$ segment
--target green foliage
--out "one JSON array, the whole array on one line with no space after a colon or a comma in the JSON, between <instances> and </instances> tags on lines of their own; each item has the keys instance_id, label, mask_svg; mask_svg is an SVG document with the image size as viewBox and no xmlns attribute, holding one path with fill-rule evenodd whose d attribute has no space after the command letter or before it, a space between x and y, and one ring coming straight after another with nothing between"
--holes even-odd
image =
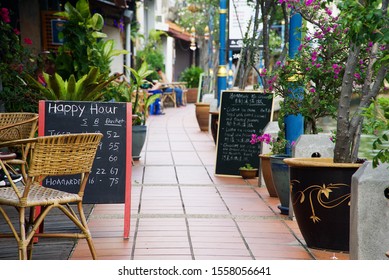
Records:
<instances>
[{"instance_id":1,"label":"green foliage","mask_svg":"<svg viewBox=\"0 0 389 280\"><path fill-rule=\"evenodd\" d=\"M374 168L378 166L381 163L389 162L389 137L387 133L389 129L389 97L381 97L374 101L369 107L365 109L363 115L364 115L363 132L369 134L378 136L374 142L373 141L372 148L375 150L379 150L377 154L373 158L372 163Z\"/></svg>"},{"instance_id":2,"label":"green foliage","mask_svg":"<svg viewBox=\"0 0 389 280\"><path fill-rule=\"evenodd\" d=\"M12 26L14 20L12 20L13 13L6 8L2 8L0 3L0 82L2 86L2 91L0 88L0 100L3 104L7 112L37 112L38 108L39 92L36 91L27 87L21 77L23 74L27 73L34 75L38 65L39 57L34 56L28 47L25 47L21 44L18 30ZM24 38L25 45L31 44L31 40L28 38Z\"/></svg>"},{"instance_id":3,"label":"green foliage","mask_svg":"<svg viewBox=\"0 0 389 280\"><path fill-rule=\"evenodd\" d=\"M187 83L187 88L196 88L199 86L200 74L204 72L203 71L200 67L194 66L193 66L186 68L181 74L179 80Z\"/></svg>"},{"instance_id":4,"label":"green foliage","mask_svg":"<svg viewBox=\"0 0 389 280\"><path fill-rule=\"evenodd\" d=\"M372 161L373 167L373 168L377 167L380 163L389 163L389 148L387 148L387 147L389 144L389 135L384 133L381 137L377 137L377 138L373 143L373 149L379 149L379 152L374 156ZM382 146L386 143L386 148Z\"/></svg>"},{"instance_id":5,"label":"green foliage","mask_svg":"<svg viewBox=\"0 0 389 280\"><path fill-rule=\"evenodd\" d=\"M14 80L10 80L3 84L3 89L0 93L0 101L4 103L5 111L10 112L38 112L38 101L43 98L38 91L25 85L24 81L21 80L19 76L15 76Z\"/></svg>"},{"instance_id":6,"label":"green foliage","mask_svg":"<svg viewBox=\"0 0 389 280\"><path fill-rule=\"evenodd\" d=\"M382 97L372 102L372 103L369 107L363 110L364 121L363 126L362 132L366 134L377 135L381 132L389 129L389 97Z\"/></svg>"},{"instance_id":7,"label":"green foliage","mask_svg":"<svg viewBox=\"0 0 389 280\"><path fill-rule=\"evenodd\" d=\"M254 168L250 163L246 163L243 167L240 167L241 170L251 170L256 169L258 168Z\"/></svg>"},{"instance_id":8,"label":"green foliage","mask_svg":"<svg viewBox=\"0 0 389 280\"><path fill-rule=\"evenodd\" d=\"M159 76L155 70L158 68L164 70L164 58L161 47L162 40L161 36L167 36L166 32L155 30L151 30L148 35L146 42L143 49L142 49L137 52L136 62L137 68L145 62L147 63L149 70L152 70L152 73L148 76L150 80L158 80Z\"/></svg>"},{"instance_id":9,"label":"green foliage","mask_svg":"<svg viewBox=\"0 0 389 280\"><path fill-rule=\"evenodd\" d=\"M176 1L177 16L175 22L180 26L187 30L189 30L194 26L196 30L196 35L200 37L204 37L204 28L210 23L210 19L212 19L212 26L217 27L219 24L219 18L216 14L218 9L220 5L219 0L187 0L184 7L180 1ZM219 29L214 27L213 34L213 38L216 42L219 37ZM193 9L188 8L192 6Z\"/></svg>"},{"instance_id":10,"label":"green foliage","mask_svg":"<svg viewBox=\"0 0 389 280\"><path fill-rule=\"evenodd\" d=\"M65 11L55 14L66 19L63 31L59 34L64 40L64 44L59 49L58 55L55 60L56 67L57 71L61 77L66 80L73 74L75 77L80 78L88 73L91 67L98 67L103 75L108 77L110 69L109 67L113 57L122 54L129 53L124 50L114 50L114 40L103 41L102 38L106 38L107 34L101 32L104 25L104 20L101 14L96 13L91 15L89 8L89 4L87 0L80 0L76 3L76 7L72 6L68 1L65 5Z\"/></svg>"},{"instance_id":11,"label":"green foliage","mask_svg":"<svg viewBox=\"0 0 389 280\"><path fill-rule=\"evenodd\" d=\"M132 114L138 116L137 120L132 124L137 125L145 125L146 123L148 108L156 99L160 97L160 94L149 95L147 91L142 89L144 84L149 83L146 79L154 72L148 69L149 68L147 63L143 62L141 66L138 70L125 66L127 70L131 73L131 81L130 85L124 82L119 85L121 89L120 94L116 98L120 101L128 102L132 102ZM140 101L143 96L144 103L144 111L140 111Z\"/></svg>"},{"instance_id":12,"label":"green foliage","mask_svg":"<svg viewBox=\"0 0 389 280\"><path fill-rule=\"evenodd\" d=\"M48 86L44 86L29 75L26 75L26 80L32 88L39 90L46 99L51 100L85 101L98 101L103 99L104 92L102 90L112 82L117 77L112 76L106 79L104 74L100 74L98 67L92 67L88 73L77 80L74 75L71 75L68 80L64 80L59 74L50 75L46 73L43 74Z\"/></svg>"}]
</instances>

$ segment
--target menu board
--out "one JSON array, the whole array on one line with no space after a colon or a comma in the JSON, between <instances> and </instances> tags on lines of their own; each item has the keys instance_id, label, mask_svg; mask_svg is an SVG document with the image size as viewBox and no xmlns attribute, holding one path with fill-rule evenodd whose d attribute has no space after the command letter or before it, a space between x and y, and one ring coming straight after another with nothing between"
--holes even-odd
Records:
<instances>
[{"instance_id":1,"label":"menu board","mask_svg":"<svg viewBox=\"0 0 389 280\"><path fill-rule=\"evenodd\" d=\"M84 203L124 203L126 196L130 195L129 189L131 177L131 135L132 124L131 120L132 116L130 103L104 102L53 101L41 101L39 108L39 135L53 135L73 133L90 133L99 132L103 134L102 140L98 148L95 159L85 192L84 199ZM77 192L78 186L74 176L60 177L56 177L52 176L47 178L43 181L43 185L55 189L72 192Z\"/></svg>"},{"instance_id":2,"label":"menu board","mask_svg":"<svg viewBox=\"0 0 389 280\"><path fill-rule=\"evenodd\" d=\"M217 142L217 151L215 175L226 175L239 176L239 168L248 163L257 168L259 165L259 159L258 155L261 153L259 144L254 145L250 144L251 134L262 134L265 127L272 120L273 102L272 95L261 93L257 91L222 91L221 96Z\"/></svg>"}]
</instances>

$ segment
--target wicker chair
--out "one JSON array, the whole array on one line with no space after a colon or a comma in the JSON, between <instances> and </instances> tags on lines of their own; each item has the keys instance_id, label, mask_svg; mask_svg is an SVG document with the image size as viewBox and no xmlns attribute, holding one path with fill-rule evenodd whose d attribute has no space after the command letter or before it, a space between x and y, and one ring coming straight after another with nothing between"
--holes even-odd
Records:
<instances>
[{"instance_id":1,"label":"wicker chair","mask_svg":"<svg viewBox=\"0 0 389 280\"><path fill-rule=\"evenodd\" d=\"M24 139L33 137L35 133L37 128L38 118L38 114L34 113L0 113L0 142L10 141L20 139Z\"/></svg>"},{"instance_id":2,"label":"wicker chair","mask_svg":"<svg viewBox=\"0 0 389 280\"><path fill-rule=\"evenodd\" d=\"M38 121L39 115L35 113L0 113L0 143L22 139L33 138L37 130ZM3 162L8 164L9 166L16 165L23 166L23 169L21 171L24 178L26 177L26 173L24 169L24 162L17 158L16 152L28 154L29 145L21 145L18 147L13 147L14 151L0 151L0 158ZM8 145L4 145L5 147Z\"/></svg>"},{"instance_id":3,"label":"wicker chair","mask_svg":"<svg viewBox=\"0 0 389 280\"><path fill-rule=\"evenodd\" d=\"M5 234L0 234L0 238L5 237L12 237L16 239L19 251L19 259L31 259L34 238L39 237L71 238L86 239L93 259L96 259L96 254L83 209L83 196L98 146L103 135L99 133L83 133L52 136L46 136L14 141L14 144L31 144L30 153L28 161L27 178L22 184L16 184L11 181L11 187L0 187L0 211L13 233ZM75 233L46 233L39 229L48 213L55 208L59 209L82 231ZM46 176L74 175L75 173L80 175L79 193L70 193L42 186L41 183ZM19 212L18 226L12 222L4 206L14 206ZM76 203L79 215L70 207L69 203ZM0 160L0 165L8 176L7 166ZM40 206L40 212L36 213L35 208Z\"/></svg>"}]
</instances>

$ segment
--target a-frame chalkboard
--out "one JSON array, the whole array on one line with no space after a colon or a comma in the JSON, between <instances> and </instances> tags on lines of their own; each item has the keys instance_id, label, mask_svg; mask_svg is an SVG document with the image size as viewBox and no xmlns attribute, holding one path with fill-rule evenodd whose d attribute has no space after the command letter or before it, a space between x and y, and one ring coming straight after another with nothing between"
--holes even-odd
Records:
<instances>
[{"instance_id":1,"label":"a-frame chalkboard","mask_svg":"<svg viewBox=\"0 0 389 280\"><path fill-rule=\"evenodd\" d=\"M45 101L41 100L39 104L39 136L74 133L95 132L101 132L103 137L97 152L84 196L84 203L125 203L125 237L128 237L131 195L132 123L131 103L119 102L93 102L71 101ZM44 180L42 184L55 189L72 192L77 191L78 185L73 183L74 179L70 176L66 178L60 177L49 177Z\"/></svg>"},{"instance_id":2,"label":"a-frame chalkboard","mask_svg":"<svg viewBox=\"0 0 389 280\"><path fill-rule=\"evenodd\" d=\"M217 147L215 174L222 175L239 176L239 168L249 163L254 167L259 167L260 144L252 145L250 141L252 134L261 134L268 123L272 121L273 105L273 96L269 94L265 94L257 91L238 91L229 90L221 92L221 97L218 126Z\"/></svg>"}]
</instances>

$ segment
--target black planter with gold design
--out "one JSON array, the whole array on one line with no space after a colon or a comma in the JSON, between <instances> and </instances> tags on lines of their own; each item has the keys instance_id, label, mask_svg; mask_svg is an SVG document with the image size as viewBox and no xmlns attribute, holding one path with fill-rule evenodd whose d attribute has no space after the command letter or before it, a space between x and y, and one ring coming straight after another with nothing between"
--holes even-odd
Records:
<instances>
[{"instance_id":1,"label":"black planter with gold design","mask_svg":"<svg viewBox=\"0 0 389 280\"><path fill-rule=\"evenodd\" d=\"M362 164L343 164L333 163L332 158L290 158L283 161L289 165L290 175L290 180L291 200L297 223L308 247L313 248L324 249L336 251L349 252L350 219L350 203L351 181L352 176Z\"/></svg>"}]
</instances>

